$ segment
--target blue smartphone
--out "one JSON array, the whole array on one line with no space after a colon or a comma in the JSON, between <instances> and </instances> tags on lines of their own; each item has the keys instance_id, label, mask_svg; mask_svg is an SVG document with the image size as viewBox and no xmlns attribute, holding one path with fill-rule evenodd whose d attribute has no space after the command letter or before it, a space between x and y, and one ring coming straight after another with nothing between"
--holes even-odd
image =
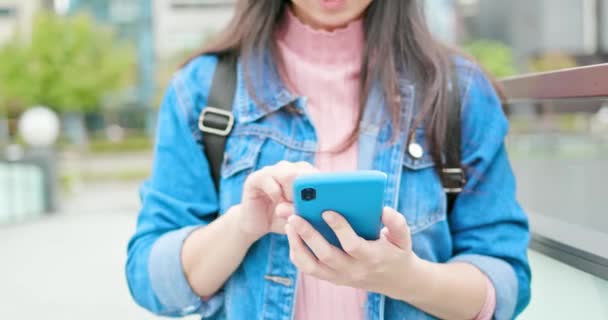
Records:
<instances>
[{"instance_id":1,"label":"blue smartphone","mask_svg":"<svg viewBox=\"0 0 608 320\"><path fill-rule=\"evenodd\" d=\"M383 207L384 196L387 180L387 175L379 171L355 171L351 172L331 173L321 173L302 176L297 178L294 182L294 203L297 214L305 219L318 231L323 235L328 242L337 247L342 248L335 234L322 218L322 214L327 211L337 212L347 220L358 235L367 240L378 240L381 227L381 218Z\"/></svg>"}]
</instances>

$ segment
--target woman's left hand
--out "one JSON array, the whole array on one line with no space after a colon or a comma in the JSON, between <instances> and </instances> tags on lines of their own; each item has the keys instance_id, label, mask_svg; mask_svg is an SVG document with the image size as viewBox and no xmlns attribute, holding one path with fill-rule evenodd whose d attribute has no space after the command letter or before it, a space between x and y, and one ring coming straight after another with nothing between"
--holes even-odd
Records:
<instances>
[{"instance_id":1,"label":"woman's left hand","mask_svg":"<svg viewBox=\"0 0 608 320\"><path fill-rule=\"evenodd\" d=\"M412 276L417 264L418 258L412 251L411 237L409 228L403 215L388 207L383 210L382 221L385 226L381 232L379 241L368 241L357 235L347 221L337 213L331 212L325 212L322 217L335 233L341 244L343 251L331 245L304 219L296 215L291 215L285 228L290 247L290 257L292 261L301 272L335 284L359 288L392 296L403 290L403 285L409 282L404 280Z\"/></svg>"}]
</instances>

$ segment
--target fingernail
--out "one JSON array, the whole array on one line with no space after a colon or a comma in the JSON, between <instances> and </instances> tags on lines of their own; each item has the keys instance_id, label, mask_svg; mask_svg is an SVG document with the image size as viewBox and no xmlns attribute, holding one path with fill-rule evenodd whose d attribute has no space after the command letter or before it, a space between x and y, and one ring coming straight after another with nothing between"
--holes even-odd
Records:
<instances>
[{"instance_id":1,"label":"fingernail","mask_svg":"<svg viewBox=\"0 0 608 320\"><path fill-rule=\"evenodd\" d=\"M334 213L328 211L323 213L323 218L326 222L330 224L334 222L335 222L336 218Z\"/></svg>"},{"instance_id":2,"label":"fingernail","mask_svg":"<svg viewBox=\"0 0 608 320\"><path fill-rule=\"evenodd\" d=\"M291 215L287 220L288 223L293 227L295 231L298 231L301 226L300 222L299 222L297 217L295 215Z\"/></svg>"}]
</instances>

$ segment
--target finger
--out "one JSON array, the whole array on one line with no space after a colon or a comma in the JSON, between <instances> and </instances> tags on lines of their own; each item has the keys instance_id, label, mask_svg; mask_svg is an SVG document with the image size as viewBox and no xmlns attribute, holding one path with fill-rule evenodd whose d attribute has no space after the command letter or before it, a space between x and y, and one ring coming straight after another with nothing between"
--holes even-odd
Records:
<instances>
[{"instance_id":1,"label":"finger","mask_svg":"<svg viewBox=\"0 0 608 320\"><path fill-rule=\"evenodd\" d=\"M301 272L311 275L324 280L328 280L332 278L332 271L325 266L321 265L306 246L303 241L297 233L293 226L288 223L285 227L285 232L286 232L290 249L290 259Z\"/></svg>"},{"instance_id":2,"label":"finger","mask_svg":"<svg viewBox=\"0 0 608 320\"><path fill-rule=\"evenodd\" d=\"M268 176L261 181L260 188L268 198L272 200L273 203L278 203L284 200L284 196L283 191L279 183L270 176Z\"/></svg>"},{"instance_id":3,"label":"finger","mask_svg":"<svg viewBox=\"0 0 608 320\"><path fill-rule=\"evenodd\" d=\"M307 162L303 161L301 161L294 164L298 167L298 171L302 174L314 173L318 173L319 171L318 169L311 164Z\"/></svg>"},{"instance_id":4,"label":"finger","mask_svg":"<svg viewBox=\"0 0 608 320\"><path fill-rule=\"evenodd\" d=\"M287 220L290 216L295 214L295 209L292 203L282 202L276 206L271 228L272 232L279 234L285 234L285 225L287 222Z\"/></svg>"},{"instance_id":5,"label":"finger","mask_svg":"<svg viewBox=\"0 0 608 320\"><path fill-rule=\"evenodd\" d=\"M369 260L374 254L366 240L357 235L344 217L334 212L328 212L323 213L323 220L329 225L336 235L344 251L352 257L362 260Z\"/></svg>"},{"instance_id":6,"label":"finger","mask_svg":"<svg viewBox=\"0 0 608 320\"><path fill-rule=\"evenodd\" d=\"M341 250L333 246L311 225L301 217L294 215L289 218L288 223L291 227L293 227L302 240L305 242L316 257L322 264L334 270L341 271L345 271L352 262L352 258L343 253Z\"/></svg>"},{"instance_id":7,"label":"finger","mask_svg":"<svg viewBox=\"0 0 608 320\"><path fill-rule=\"evenodd\" d=\"M282 218L275 218L274 220L273 218L272 224L270 229L272 233L281 234L285 234L285 227L287 223L287 220Z\"/></svg>"},{"instance_id":8,"label":"finger","mask_svg":"<svg viewBox=\"0 0 608 320\"><path fill-rule=\"evenodd\" d=\"M286 202L282 202L277 205L275 209L275 213L276 217L284 219L286 219L295 214L295 208L293 204Z\"/></svg>"},{"instance_id":9,"label":"finger","mask_svg":"<svg viewBox=\"0 0 608 320\"><path fill-rule=\"evenodd\" d=\"M407 224L405 217L401 214L393 209L388 207L383 210L382 221L385 226L386 227L382 230L382 234L385 238L396 246L402 249L409 249L411 246L411 239L410 230Z\"/></svg>"},{"instance_id":10,"label":"finger","mask_svg":"<svg viewBox=\"0 0 608 320\"><path fill-rule=\"evenodd\" d=\"M292 163L282 162L271 168L271 174L273 178L279 185L282 191L282 194L285 200L289 202L293 201L293 193L292 186L294 181L297 173Z\"/></svg>"},{"instance_id":11,"label":"finger","mask_svg":"<svg viewBox=\"0 0 608 320\"><path fill-rule=\"evenodd\" d=\"M264 168L260 170L253 173L249 178L246 183L245 188L251 191L250 196L254 198L265 197L269 198L272 202L279 202L283 200L283 192L281 186L275 180L272 176L270 168Z\"/></svg>"},{"instance_id":12,"label":"finger","mask_svg":"<svg viewBox=\"0 0 608 320\"><path fill-rule=\"evenodd\" d=\"M275 166L273 171L273 175L276 181L281 185L285 199L290 202L293 202L293 185L294 181L297 177L302 175L314 173L319 171L310 164L306 162L291 163L287 162L281 162Z\"/></svg>"}]
</instances>

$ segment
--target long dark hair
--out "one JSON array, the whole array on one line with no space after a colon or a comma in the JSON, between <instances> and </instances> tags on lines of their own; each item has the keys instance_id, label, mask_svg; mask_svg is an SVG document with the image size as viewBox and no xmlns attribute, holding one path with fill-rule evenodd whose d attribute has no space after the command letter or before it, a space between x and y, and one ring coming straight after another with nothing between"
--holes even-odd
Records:
<instances>
[{"instance_id":1,"label":"long dark hair","mask_svg":"<svg viewBox=\"0 0 608 320\"><path fill-rule=\"evenodd\" d=\"M431 154L439 170L442 166L442 147L445 141L448 103L447 90L450 69L448 49L433 38L427 26L420 0L375 0L370 5L363 16L364 22L366 44L361 72L361 104L359 114L359 121L363 114L363 110L374 81L380 81L384 90L385 101L390 105L391 119L394 128L402 128L401 118L402 108L399 97L400 93L399 81L404 72L416 82L417 93L421 98L422 107L415 119L413 128L424 123ZM262 57L269 48L272 59L279 67L282 62L273 37L277 26L281 23L290 4L289 0L238 0L236 7L236 13L227 27L215 38L205 46L200 54L236 52L244 57ZM243 68L246 81L251 92L252 74L258 74L265 65L260 61L251 63L252 59L243 59ZM358 134L358 127L348 140L352 143Z\"/></svg>"}]
</instances>

